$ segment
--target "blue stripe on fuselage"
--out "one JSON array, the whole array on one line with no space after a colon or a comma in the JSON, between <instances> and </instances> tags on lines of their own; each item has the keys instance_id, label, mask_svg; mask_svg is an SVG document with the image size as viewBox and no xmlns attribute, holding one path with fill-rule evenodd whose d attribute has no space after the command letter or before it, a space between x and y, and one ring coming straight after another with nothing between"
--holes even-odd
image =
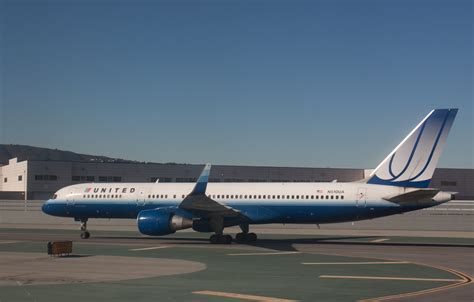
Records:
<instances>
[{"instance_id":1,"label":"blue stripe on fuselage","mask_svg":"<svg viewBox=\"0 0 474 302\"><path fill-rule=\"evenodd\" d=\"M423 207L402 207L393 203L379 202L367 202L367 207L357 207L354 202L337 203L315 203L311 204L295 201L273 203L255 201L252 203L237 203L229 202L227 205L240 212L251 220L251 222L256 224L271 223L332 223L352 221L380 217L419 209ZM108 201L104 200L100 202L87 200L77 201L73 203L69 203L56 200L49 200L43 206L43 212L50 215L63 217L86 218L126 218L135 219L140 211L150 209L154 209L173 206L178 206L179 202L174 201L162 202L148 202L144 204L139 204L135 201Z\"/></svg>"}]
</instances>

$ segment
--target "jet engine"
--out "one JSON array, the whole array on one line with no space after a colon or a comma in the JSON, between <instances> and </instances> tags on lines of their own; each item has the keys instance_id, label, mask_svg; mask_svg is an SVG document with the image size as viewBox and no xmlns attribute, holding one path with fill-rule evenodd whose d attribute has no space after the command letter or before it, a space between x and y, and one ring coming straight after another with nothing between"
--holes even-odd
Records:
<instances>
[{"instance_id":1,"label":"jet engine","mask_svg":"<svg viewBox=\"0 0 474 302\"><path fill-rule=\"evenodd\" d=\"M189 228L193 226L193 221L190 219L176 215L171 211L163 209L155 209L151 210L144 210L139 213L137 219L138 228L141 233L146 235L157 236L166 235L174 233L178 230Z\"/></svg>"}]
</instances>

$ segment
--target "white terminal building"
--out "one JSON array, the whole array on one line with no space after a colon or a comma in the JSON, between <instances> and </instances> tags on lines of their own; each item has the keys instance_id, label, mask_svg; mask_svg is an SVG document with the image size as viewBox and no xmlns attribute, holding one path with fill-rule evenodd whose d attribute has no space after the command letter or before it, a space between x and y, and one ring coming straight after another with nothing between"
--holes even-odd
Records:
<instances>
[{"instance_id":1,"label":"white terminal building","mask_svg":"<svg viewBox=\"0 0 474 302\"><path fill-rule=\"evenodd\" d=\"M156 182L195 182L204 165L184 164L126 163L83 162L26 160L22 161L12 158L7 165L0 166L0 199L23 199L44 200L50 198L54 192L63 187L73 184L89 182ZM344 182L357 181L366 178L372 170L366 169L320 168L248 166L213 165L209 181L214 182L329 182L333 181ZM474 200L474 169L461 169L437 168L430 186L445 191L458 192L456 199Z\"/></svg>"}]
</instances>

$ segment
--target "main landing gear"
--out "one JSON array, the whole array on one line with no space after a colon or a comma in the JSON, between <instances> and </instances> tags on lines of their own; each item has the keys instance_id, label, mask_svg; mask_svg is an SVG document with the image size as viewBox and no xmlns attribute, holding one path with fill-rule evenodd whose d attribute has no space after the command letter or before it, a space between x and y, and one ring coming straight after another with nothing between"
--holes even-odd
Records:
<instances>
[{"instance_id":1,"label":"main landing gear","mask_svg":"<svg viewBox=\"0 0 474 302\"><path fill-rule=\"evenodd\" d=\"M214 235L211 235L209 239L211 244L231 244L233 238L229 235L224 235L223 232L224 228L223 219L222 217L217 216L212 218L209 221L211 228L215 233Z\"/></svg>"},{"instance_id":2,"label":"main landing gear","mask_svg":"<svg viewBox=\"0 0 474 302\"><path fill-rule=\"evenodd\" d=\"M211 244L228 244L232 243L233 238L229 235L224 235L223 232L224 229L222 217L213 217L210 221L210 225L212 229L215 233L209 239ZM243 232L236 234L235 239L236 243L246 243L255 242L257 239L257 235L254 233L249 233L249 224L241 224L240 227Z\"/></svg>"},{"instance_id":3,"label":"main landing gear","mask_svg":"<svg viewBox=\"0 0 474 302\"><path fill-rule=\"evenodd\" d=\"M244 243L255 242L257 239L257 235L254 233L249 233L249 225L247 224L241 224L240 227L242 231L241 233L236 234L235 239L236 242L239 243Z\"/></svg>"},{"instance_id":4,"label":"main landing gear","mask_svg":"<svg viewBox=\"0 0 474 302\"><path fill-rule=\"evenodd\" d=\"M80 220L81 224L80 230L81 228L81 233L80 237L83 239L88 239L90 237L90 233L87 230L87 218Z\"/></svg>"}]
</instances>

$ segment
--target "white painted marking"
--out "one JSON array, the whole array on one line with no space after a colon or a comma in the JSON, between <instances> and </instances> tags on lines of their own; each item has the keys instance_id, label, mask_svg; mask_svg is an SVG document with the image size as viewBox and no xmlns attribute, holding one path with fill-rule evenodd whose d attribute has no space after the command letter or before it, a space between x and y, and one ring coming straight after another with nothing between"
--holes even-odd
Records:
<instances>
[{"instance_id":1,"label":"white painted marking","mask_svg":"<svg viewBox=\"0 0 474 302\"><path fill-rule=\"evenodd\" d=\"M168 248L173 247L171 246L157 246L153 247L140 248L134 249L130 249L130 251L139 251L152 250Z\"/></svg>"},{"instance_id":2,"label":"white painted marking","mask_svg":"<svg viewBox=\"0 0 474 302\"><path fill-rule=\"evenodd\" d=\"M296 300L285 299L269 297L252 295L233 293L215 291L211 291L205 290L207 291L196 291L192 293L194 294L205 295L221 297L232 298L238 299L255 301L268 302L296 302Z\"/></svg>"},{"instance_id":3,"label":"white painted marking","mask_svg":"<svg viewBox=\"0 0 474 302\"><path fill-rule=\"evenodd\" d=\"M0 241L0 244L8 244L17 243L20 241Z\"/></svg>"},{"instance_id":4,"label":"white painted marking","mask_svg":"<svg viewBox=\"0 0 474 302\"><path fill-rule=\"evenodd\" d=\"M398 262L392 261L380 261L376 262L306 262L301 264L306 265L369 265L388 264L407 264L410 262L402 261L396 261Z\"/></svg>"},{"instance_id":5,"label":"white painted marking","mask_svg":"<svg viewBox=\"0 0 474 302\"><path fill-rule=\"evenodd\" d=\"M368 276L349 276L327 275L321 275L320 278L326 278L347 279L358 279L379 280L393 280L414 281L422 281L443 282L460 282L465 280L459 279L446 279L424 278L420 278L398 277L390 277Z\"/></svg>"},{"instance_id":6,"label":"white painted marking","mask_svg":"<svg viewBox=\"0 0 474 302\"><path fill-rule=\"evenodd\" d=\"M382 239L377 239L370 242L372 243L378 243L390 240L391 239L385 238L380 238Z\"/></svg>"},{"instance_id":7,"label":"white painted marking","mask_svg":"<svg viewBox=\"0 0 474 302\"><path fill-rule=\"evenodd\" d=\"M301 252L296 251L292 251L290 252L269 252L251 253L238 253L226 254L229 256L253 256L270 255L285 255L296 254L300 254Z\"/></svg>"}]
</instances>

